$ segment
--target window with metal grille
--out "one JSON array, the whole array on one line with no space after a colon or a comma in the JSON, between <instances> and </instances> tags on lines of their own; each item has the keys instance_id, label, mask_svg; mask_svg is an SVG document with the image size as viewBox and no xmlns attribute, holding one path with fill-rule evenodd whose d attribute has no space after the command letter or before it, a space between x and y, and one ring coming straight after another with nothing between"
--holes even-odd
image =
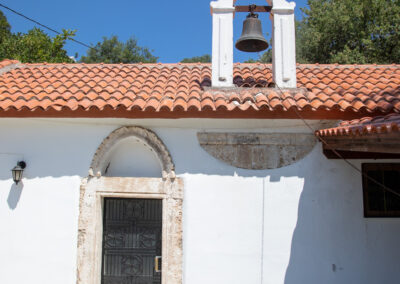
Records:
<instances>
[{"instance_id":1,"label":"window with metal grille","mask_svg":"<svg viewBox=\"0 0 400 284\"><path fill-rule=\"evenodd\" d=\"M367 163L362 165L363 177L364 208L364 217L400 217L400 163ZM392 192L386 189L385 187L389 188ZM376 180L379 184L372 180ZM371 180L367 177L373 178ZM382 184L386 187L379 185Z\"/></svg>"}]
</instances>

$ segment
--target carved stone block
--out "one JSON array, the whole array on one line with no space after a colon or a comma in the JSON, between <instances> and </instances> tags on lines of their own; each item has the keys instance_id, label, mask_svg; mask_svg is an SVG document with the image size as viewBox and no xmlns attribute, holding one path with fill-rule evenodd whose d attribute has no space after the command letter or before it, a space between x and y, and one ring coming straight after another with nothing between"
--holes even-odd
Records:
<instances>
[{"instance_id":1,"label":"carved stone block","mask_svg":"<svg viewBox=\"0 0 400 284\"><path fill-rule=\"evenodd\" d=\"M198 134L198 139L201 147L214 157L226 163L239 168L256 170L280 168L294 163L306 156L313 148L317 141L313 134L293 133L214 133L209 133L203 132Z\"/></svg>"}]
</instances>

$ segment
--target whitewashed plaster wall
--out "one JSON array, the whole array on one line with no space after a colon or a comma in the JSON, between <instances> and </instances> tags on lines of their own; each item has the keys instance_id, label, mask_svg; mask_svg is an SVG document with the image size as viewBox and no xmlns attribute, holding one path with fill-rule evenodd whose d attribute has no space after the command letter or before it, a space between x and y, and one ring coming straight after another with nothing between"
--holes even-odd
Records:
<instances>
[{"instance_id":1,"label":"whitewashed plaster wall","mask_svg":"<svg viewBox=\"0 0 400 284\"><path fill-rule=\"evenodd\" d=\"M280 169L260 171L241 170L227 165L208 155L198 144L196 133L200 131L249 131L266 132L307 131L299 121L249 120L130 120L50 119L0 119L0 283L15 284L67 284L75 282L78 208L80 178L86 176L93 155L102 140L115 129L123 125L139 125L153 130L167 146L175 163L177 174L185 180L184 211L184 283L188 284L299 283L398 283L400 272L398 237L400 233L400 219L364 219L363 214L361 177L343 162L328 160L322 155L321 145L317 145L308 156L296 164ZM22 187L12 184L10 169L21 159L25 159L28 165ZM109 173L119 173L128 166L126 160L119 165L114 163ZM133 141L126 141L115 155L123 156L120 151L133 145ZM150 157L147 166L155 165Z\"/></svg>"},{"instance_id":2,"label":"whitewashed plaster wall","mask_svg":"<svg viewBox=\"0 0 400 284\"><path fill-rule=\"evenodd\" d=\"M131 137L121 141L115 145L106 158L108 164L106 176L131 177L133 172L138 177L162 177L162 170L161 165L155 153L151 151L143 144L133 137Z\"/></svg>"}]
</instances>

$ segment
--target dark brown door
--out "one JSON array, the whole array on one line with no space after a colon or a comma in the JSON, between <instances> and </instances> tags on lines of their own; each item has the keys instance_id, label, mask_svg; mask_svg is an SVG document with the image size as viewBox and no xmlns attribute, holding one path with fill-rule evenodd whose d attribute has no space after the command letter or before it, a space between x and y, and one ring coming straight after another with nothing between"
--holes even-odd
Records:
<instances>
[{"instance_id":1,"label":"dark brown door","mask_svg":"<svg viewBox=\"0 0 400 284\"><path fill-rule=\"evenodd\" d=\"M126 199L106 198L104 202L103 243L102 284L161 284L161 265L162 201L151 199Z\"/></svg>"}]
</instances>

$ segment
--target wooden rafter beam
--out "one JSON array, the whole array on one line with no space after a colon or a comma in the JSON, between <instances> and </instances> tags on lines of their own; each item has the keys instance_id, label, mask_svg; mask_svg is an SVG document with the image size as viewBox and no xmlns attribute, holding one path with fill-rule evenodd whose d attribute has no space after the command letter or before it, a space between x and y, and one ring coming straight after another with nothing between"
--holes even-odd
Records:
<instances>
[{"instance_id":1,"label":"wooden rafter beam","mask_svg":"<svg viewBox=\"0 0 400 284\"><path fill-rule=\"evenodd\" d=\"M267 12L271 12L272 8L272 6L256 6L255 10L254 8L253 11L254 12L260 12L258 13ZM246 6L235 6L235 12L251 12L250 6L248 5Z\"/></svg>"},{"instance_id":2,"label":"wooden rafter beam","mask_svg":"<svg viewBox=\"0 0 400 284\"><path fill-rule=\"evenodd\" d=\"M358 136L338 136L324 137L324 142L323 147L324 151L332 152L335 151L343 151L347 153L365 153L362 157L369 153L374 155L379 154L391 154L400 155L400 132L396 132L394 133L374 134L370 135Z\"/></svg>"},{"instance_id":3,"label":"wooden rafter beam","mask_svg":"<svg viewBox=\"0 0 400 284\"><path fill-rule=\"evenodd\" d=\"M400 159L400 154L383 153L363 152L347 151L335 150L335 152L331 150L323 149L323 153L328 159L332 159L336 160L344 158L347 159ZM337 152L340 156L336 155Z\"/></svg>"}]
</instances>

